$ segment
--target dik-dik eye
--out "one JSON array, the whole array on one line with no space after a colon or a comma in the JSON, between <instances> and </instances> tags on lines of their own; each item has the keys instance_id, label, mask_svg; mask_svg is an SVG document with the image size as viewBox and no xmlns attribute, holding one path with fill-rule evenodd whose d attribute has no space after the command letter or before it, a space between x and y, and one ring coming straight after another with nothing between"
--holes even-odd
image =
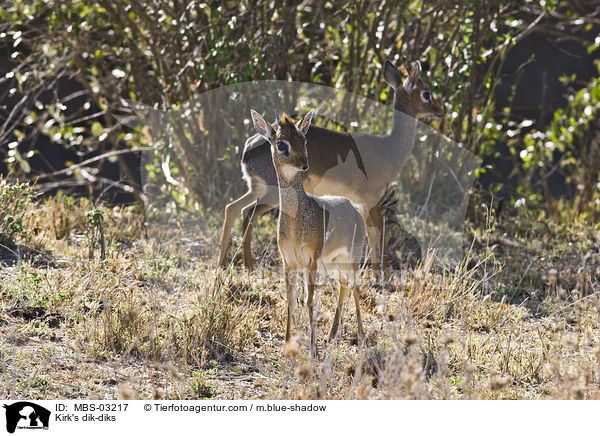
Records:
<instances>
[{"instance_id":1,"label":"dik-dik eye","mask_svg":"<svg viewBox=\"0 0 600 436\"><path fill-rule=\"evenodd\" d=\"M420 95L421 95L421 98L424 103L430 103L431 101L431 95L430 91L426 90L423 90Z\"/></svg>"},{"instance_id":2,"label":"dik-dik eye","mask_svg":"<svg viewBox=\"0 0 600 436\"><path fill-rule=\"evenodd\" d=\"M276 141L276 145L278 152L287 156L289 153L290 148L290 144L286 141L281 139Z\"/></svg>"}]
</instances>

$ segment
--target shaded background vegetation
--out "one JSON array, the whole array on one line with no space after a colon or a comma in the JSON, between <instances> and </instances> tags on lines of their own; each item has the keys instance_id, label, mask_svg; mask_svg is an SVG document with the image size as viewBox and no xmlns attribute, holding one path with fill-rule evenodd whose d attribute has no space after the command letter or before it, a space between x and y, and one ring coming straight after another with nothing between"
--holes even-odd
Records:
<instances>
[{"instance_id":1,"label":"shaded background vegetation","mask_svg":"<svg viewBox=\"0 0 600 436\"><path fill-rule=\"evenodd\" d=\"M597 62L600 43L600 9L595 1L430 1L257 1L195 2L164 0L100 0L96 1L30 0L5 3L0 9L0 138L4 171L20 177L37 178L41 191L87 186L97 193L111 186L111 193L139 191L139 166L136 154L114 154L68 172L59 172L67 166L104 153L147 145L149 138L122 125L113 115L127 113L123 99L133 99L162 110L175 109L201 92L232 83L264 79L294 80L329 85L391 104L391 96L380 71L385 58L400 64L421 59L433 89L446 103L446 116L432 125L485 160L479 186L513 202L553 214L560 204L587 218L600 210L598 188L600 161L597 114L600 100ZM206 207L221 199L228 188L210 180L239 180L238 152L245 137L242 132L229 143L195 143L183 140L165 145L161 152L182 169L176 176L189 190L189 200ZM195 121L180 126L194 139L208 134ZM206 126L227 114L202 112ZM231 196L243 188L241 183L227 193ZM164 182L173 192L182 189Z\"/></svg>"}]
</instances>

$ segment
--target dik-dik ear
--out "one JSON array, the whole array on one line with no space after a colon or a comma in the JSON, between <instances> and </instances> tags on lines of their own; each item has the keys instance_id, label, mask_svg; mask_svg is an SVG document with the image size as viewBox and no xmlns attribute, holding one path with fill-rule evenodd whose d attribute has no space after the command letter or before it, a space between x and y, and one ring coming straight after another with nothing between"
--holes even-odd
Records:
<instances>
[{"instance_id":1,"label":"dik-dik ear","mask_svg":"<svg viewBox=\"0 0 600 436\"><path fill-rule=\"evenodd\" d=\"M404 82L404 87L406 91L410 91L415 88L417 84L420 79L422 71L420 62L418 60L414 63L408 78Z\"/></svg>"},{"instance_id":2,"label":"dik-dik ear","mask_svg":"<svg viewBox=\"0 0 600 436\"><path fill-rule=\"evenodd\" d=\"M387 83L394 89L395 89L402 84L402 80L403 78L401 74L391 61L387 60L386 59L384 67L384 78Z\"/></svg>"},{"instance_id":3,"label":"dik-dik ear","mask_svg":"<svg viewBox=\"0 0 600 436\"><path fill-rule=\"evenodd\" d=\"M253 122L253 124L258 134L262 136L270 142L274 137L274 131L271 125L268 124L260 114L253 110L251 110L251 115Z\"/></svg>"},{"instance_id":4,"label":"dik-dik ear","mask_svg":"<svg viewBox=\"0 0 600 436\"><path fill-rule=\"evenodd\" d=\"M301 120L296 123L297 128L305 135L306 135L310 126L314 111L314 109L311 109Z\"/></svg>"}]
</instances>

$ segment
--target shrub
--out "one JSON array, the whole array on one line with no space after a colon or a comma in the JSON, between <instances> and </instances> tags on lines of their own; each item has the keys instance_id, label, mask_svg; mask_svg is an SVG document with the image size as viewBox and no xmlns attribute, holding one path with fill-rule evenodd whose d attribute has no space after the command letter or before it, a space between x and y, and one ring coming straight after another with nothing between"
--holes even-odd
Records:
<instances>
[{"instance_id":1,"label":"shrub","mask_svg":"<svg viewBox=\"0 0 600 436\"><path fill-rule=\"evenodd\" d=\"M25 233L25 226L23 219L28 210L32 200L35 196L33 188L27 183L12 183L3 178L0 178L0 244L8 248L16 246L16 238Z\"/></svg>"}]
</instances>

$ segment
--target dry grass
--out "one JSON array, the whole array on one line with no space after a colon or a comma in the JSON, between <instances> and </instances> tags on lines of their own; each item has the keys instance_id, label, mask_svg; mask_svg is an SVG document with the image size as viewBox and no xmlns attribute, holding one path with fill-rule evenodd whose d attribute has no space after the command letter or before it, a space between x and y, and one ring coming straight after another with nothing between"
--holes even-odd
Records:
<instances>
[{"instance_id":1,"label":"dry grass","mask_svg":"<svg viewBox=\"0 0 600 436\"><path fill-rule=\"evenodd\" d=\"M319 360L309 358L306 335L308 331L306 308L301 302L297 306L295 339L284 348L285 300L273 238L274 219L267 215L257 227L260 270L250 273L236 266L227 271L215 269L212 245L218 230L218 215L193 224L170 216L148 240L142 239L142 217L135 207L106 208L107 259L90 259L85 214L91 205L86 201L63 198L42 201L25 219L30 232L21 262L7 262L0 272L0 396L11 398L179 398L464 399L522 399L573 398L600 399L600 300L597 293L600 273L600 249L593 229L577 223L561 226L523 217L499 225L488 217L487 224L471 227L468 255L454 271L438 268L429 252L417 266L383 284L362 280L362 304L367 343L358 345L354 306L348 302L340 341L329 345L323 342L337 303L329 285L318 290L319 332Z\"/></svg>"}]
</instances>

